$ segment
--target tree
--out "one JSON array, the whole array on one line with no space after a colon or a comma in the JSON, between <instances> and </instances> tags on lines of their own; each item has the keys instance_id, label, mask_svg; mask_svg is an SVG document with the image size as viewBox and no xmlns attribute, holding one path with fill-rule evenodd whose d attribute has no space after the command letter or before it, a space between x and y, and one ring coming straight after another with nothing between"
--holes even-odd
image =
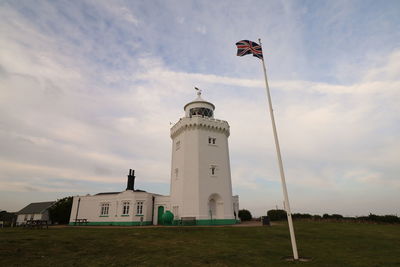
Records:
<instances>
[{"instance_id":1,"label":"tree","mask_svg":"<svg viewBox=\"0 0 400 267\"><path fill-rule=\"evenodd\" d=\"M242 222L243 221L250 221L252 218L251 212L245 209L241 209L243 210L239 210L239 214L238 215Z\"/></svg>"},{"instance_id":2,"label":"tree","mask_svg":"<svg viewBox=\"0 0 400 267\"><path fill-rule=\"evenodd\" d=\"M268 216L271 221L276 221L285 220L287 218L286 211L284 210L278 209L274 209L276 210L269 210L267 213Z\"/></svg>"},{"instance_id":3,"label":"tree","mask_svg":"<svg viewBox=\"0 0 400 267\"><path fill-rule=\"evenodd\" d=\"M49 213L50 219L53 223L64 224L68 224L70 217L71 210L72 206L73 197L66 197L61 199L60 199L53 205L49 208Z\"/></svg>"},{"instance_id":4,"label":"tree","mask_svg":"<svg viewBox=\"0 0 400 267\"><path fill-rule=\"evenodd\" d=\"M4 221L3 222L5 226L10 226L16 219L16 215L15 213L11 213L3 210L4 211L0 211L0 221Z\"/></svg>"}]
</instances>

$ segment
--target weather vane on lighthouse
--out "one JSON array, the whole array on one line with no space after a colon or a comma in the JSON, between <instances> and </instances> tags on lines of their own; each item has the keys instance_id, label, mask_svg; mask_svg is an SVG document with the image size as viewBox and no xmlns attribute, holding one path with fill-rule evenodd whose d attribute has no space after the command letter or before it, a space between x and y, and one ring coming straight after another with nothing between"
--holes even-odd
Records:
<instances>
[{"instance_id":1,"label":"weather vane on lighthouse","mask_svg":"<svg viewBox=\"0 0 400 267\"><path fill-rule=\"evenodd\" d=\"M201 96L202 90L196 87L193 88L197 91L197 95L200 96Z\"/></svg>"}]
</instances>

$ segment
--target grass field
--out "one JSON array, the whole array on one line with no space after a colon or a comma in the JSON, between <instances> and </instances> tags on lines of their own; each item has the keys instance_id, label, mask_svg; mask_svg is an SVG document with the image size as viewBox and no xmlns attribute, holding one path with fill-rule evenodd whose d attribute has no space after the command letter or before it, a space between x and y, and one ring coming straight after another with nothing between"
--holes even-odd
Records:
<instances>
[{"instance_id":1,"label":"grass field","mask_svg":"<svg viewBox=\"0 0 400 267\"><path fill-rule=\"evenodd\" d=\"M86 228L62 227L39 230L35 229L11 228L0 229L0 266L192 266L210 265L215 266L282 266L293 265L316 266L400 266L400 225L386 225L322 222L295 222L296 231L300 256L313 258L312 262L286 262L282 258L292 255L287 225L283 224L270 227L177 227L143 228L138 227L126 228Z\"/></svg>"}]
</instances>

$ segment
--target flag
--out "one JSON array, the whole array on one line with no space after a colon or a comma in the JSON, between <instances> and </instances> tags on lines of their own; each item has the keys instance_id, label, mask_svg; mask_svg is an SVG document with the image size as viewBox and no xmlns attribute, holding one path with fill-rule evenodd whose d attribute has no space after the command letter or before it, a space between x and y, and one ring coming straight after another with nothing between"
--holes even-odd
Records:
<instances>
[{"instance_id":1,"label":"flag","mask_svg":"<svg viewBox=\"0 0 400 267\"><path fill-rule=\"evenodd\" d=\"M254 42L247 40L242 40L238 42L237 41L236 45L238 49L237 54L237 56L243 56L249 54L253 54L253 56L263 59L262 49L260 45L255 42Z\"/></svg>"}]
</instances>

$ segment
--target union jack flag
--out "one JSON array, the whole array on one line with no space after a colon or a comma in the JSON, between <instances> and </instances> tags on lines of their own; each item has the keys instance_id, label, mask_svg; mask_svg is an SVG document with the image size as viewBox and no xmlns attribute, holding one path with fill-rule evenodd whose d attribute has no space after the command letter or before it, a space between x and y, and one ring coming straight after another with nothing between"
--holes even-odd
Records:
<instances>
[{"instance_id":1,"label":"union jack flag","mask_svg":"<svg viewBox=\"0 0 400 267\"><path fill-rule=\"evenodd\" d=\"M249 54L253 54L254 57L258 57L259 59L263 59L262 49L260 45L255 42L254 42L247 40L241 40L236 43L237 49L238 47L237 56L243 56Z\"/></svg>"}]
</instances>

